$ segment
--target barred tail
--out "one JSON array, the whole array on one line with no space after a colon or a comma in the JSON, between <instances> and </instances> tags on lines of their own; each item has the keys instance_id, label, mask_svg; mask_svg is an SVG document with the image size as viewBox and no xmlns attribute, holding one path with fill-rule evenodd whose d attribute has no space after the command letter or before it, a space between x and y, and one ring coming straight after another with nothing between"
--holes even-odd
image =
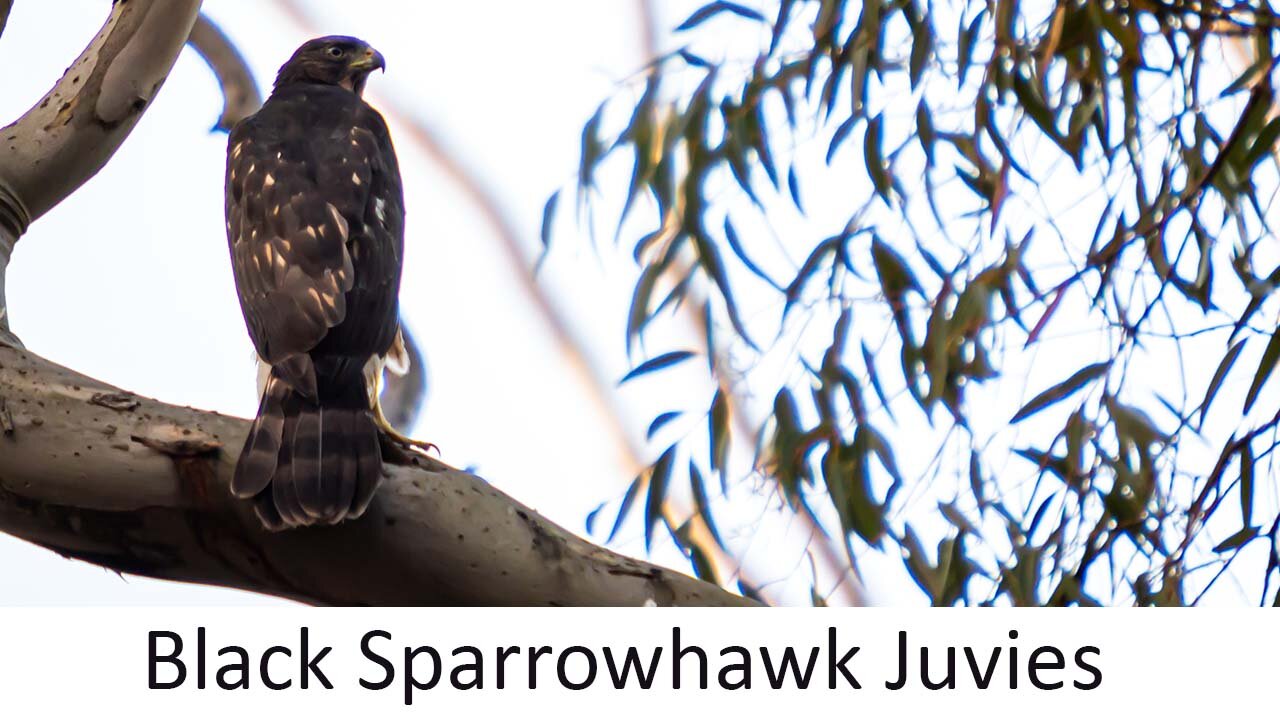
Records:
<instances>
[{"instance_id":1,"label":"barred tail","mask_svg":"<svg viewBox=\"0 0 1280 720\"><path fill-rule=\"evenodd\" d=\"M358 381L347 387L325 387L323 382L318 389L318 403L297 392L273 371L266 384L259 408L236 467L231 489L236 498L254 498L256 514L269 529L333 523L361 516L372 499L381 475L381 453L377 428L370 416L366 390Z\"/></svg>"}]
</instances>

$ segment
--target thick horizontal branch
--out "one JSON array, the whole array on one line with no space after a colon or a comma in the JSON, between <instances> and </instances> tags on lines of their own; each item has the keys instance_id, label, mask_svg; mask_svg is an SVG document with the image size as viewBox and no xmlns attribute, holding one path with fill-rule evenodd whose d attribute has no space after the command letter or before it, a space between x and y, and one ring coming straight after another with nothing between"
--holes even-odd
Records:
<instances>
[{"instance_id":1,"label":"thick horizontal branch","mask_svg":"<svg viewBox=\"0 0 1280 720\"><path fill-rule=\"evenodd\" d=\"M388 476L365 517L339 526L270 533L261 528L248 503L231 498L227 485L248 424L244 420L164 404L121 391L17 349L0 347L0 531L120 572L245 589L320 604L419 605L748 605L752 602L707 583L594 546L574 536L476 477L421 455L388 464Z\"/></svg>"}]
</instances>

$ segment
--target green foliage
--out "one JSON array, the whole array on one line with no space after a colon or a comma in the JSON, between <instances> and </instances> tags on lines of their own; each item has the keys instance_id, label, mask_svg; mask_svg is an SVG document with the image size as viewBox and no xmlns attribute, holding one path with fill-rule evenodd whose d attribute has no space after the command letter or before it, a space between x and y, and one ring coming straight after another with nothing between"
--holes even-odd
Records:
<instances>
[{"instance_id":1,"label":"green foliage","mask_svg":"<svg viewBox=\"0 0 1280 720\"><path fill-rule=\"evenodd\" d=\"M705 319L707 356L717 389L708 403L705 445L695 432L668 448L628 491L619 520L644 488L646 541L685 462L698 517L716 527L703 477L743 483L728 467L731 446L752 443L758 471L795 510L837 523L850 560L884 549L904 557L904 569L933 604L1193 604L1257 540L1269 546L1241 571L1270 604L1278 562L1273 457L1280 420L1280 397L1265 392L1280 355L1280 331L1274 331L1280 261L1269 225L1270 202L1280 188L1273 152L1280 130L1273 88L1275 15L1250 4L1181 3L1172 0L938 1L932 0L783 0L768 8L710 2L677 28L681 47L653 64L639 98L620 96L602 106L583 131L580 199L624 191L595 185L605 162L630 164L617 237L646 222L633 251L640 269L627 324L627 347L634 350L662 313L695 312ZM695 356L690 350L669 349L636 366L628 382ZM740 426L749 415L742 389L773 402L754 438ZM762 40L755 56L729 56L721 39L733 29ZM673 534L702 574L709 572L705 542L677 529ZM1223 58L1236 50L1257 58L1233 78ZM787 372L769 373L760 359L786 355ZM674 409L655 418L649 435L676 417ZM611 133L609 116L629 118ZM1212 404L1221 421L1205 423Z\"/></svg>"}]
</instances>

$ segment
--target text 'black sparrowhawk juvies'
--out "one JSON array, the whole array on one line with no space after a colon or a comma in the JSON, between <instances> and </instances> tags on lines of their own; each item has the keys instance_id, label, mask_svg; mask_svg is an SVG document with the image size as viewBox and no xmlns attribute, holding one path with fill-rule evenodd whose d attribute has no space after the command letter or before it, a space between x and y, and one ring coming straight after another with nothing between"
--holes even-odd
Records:
<instances>
[{"instance_id":1,"label":"text 'black sparrowhawk juvies'","mask_svg":"<svg viewBox=\"0 0 1280 720\"><path fill-rule=\"evenodd\" d=\"M399 167L385 121L361 96L369 73L384 66L382 56L359 39L336 36L312 40L301 46L279 71L272 93L259 112L237 124L229 136L225 189L226 223L235 282L247 329L262 362L269 367L260 405L235 471L232 490L237 497L253 498L258 516L271 528L335 523L364 513L381 478L381 453L374 411L381 362L396 342L405 212Z\"/></svg>"}]
</instances>

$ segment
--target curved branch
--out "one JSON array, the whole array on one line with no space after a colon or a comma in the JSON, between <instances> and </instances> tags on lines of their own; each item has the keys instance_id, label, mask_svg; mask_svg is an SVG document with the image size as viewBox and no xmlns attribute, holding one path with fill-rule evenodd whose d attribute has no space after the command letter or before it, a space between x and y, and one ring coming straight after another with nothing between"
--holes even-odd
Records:
<instances>
[{"instance_id":1,"label":"curved branch","mask_svg":"<svg viewBox=\"0 0 1280 720\"><path fill-rule=\"evenodd\" d=\"M98 172L130 133L167 76L193 25L201 0L136 0L115 3L102 29L44 98L15 122L0 131L0 344L17 345L17 340L10 334L5 310L3 277L14 246L28 226Z\"/></svg>"},{"instance_id":2,"label":"curved branch","mask_svg":"<svg viewBox=\"0 0 1280 720\"><path fill-rule=\"evenodd\" d=\"M619 555L577 538L476 477L424 456L401 457L388 463L389 474L365 517L339 526L270 533L261 528L248 504L232 499L228 486L236 458L224 448L239 448L248 424L244 420L168 405L129 394L17 349L0 348L0 530L74 557L120 571L153 577L234 587L320 604L581 605L751 605L749 600L672 571Z\"/></svg>"},{"instance_id":3,"label":"curved branch","mask_svg":"<svg viewBox=\"0 0 1280 720\"><path fill-rule=\"evenodd\" d=\"M191 31L188 42L215 74L223 94L224 102L223 109L217 122L213 127L213 131L229 131L236 123L254 113L261 107L263 100L261 92L244 58L230 38L211 20L204 13L200 13Z\"/></svg>"},{"instance_id":4,"label":"curved branch","mask_svg":"<svg viewBox=\"0 0 1280 720\"><path fill-rule=\"evenodd\" d=\"M193 25L200 5L200 0L137 0L115 3L103 29L44 98L17 121L5 128L0 150L0 176L28 222L36 220L100 170L131 131L165 80Z\"/></svg>"}]
</instances>

